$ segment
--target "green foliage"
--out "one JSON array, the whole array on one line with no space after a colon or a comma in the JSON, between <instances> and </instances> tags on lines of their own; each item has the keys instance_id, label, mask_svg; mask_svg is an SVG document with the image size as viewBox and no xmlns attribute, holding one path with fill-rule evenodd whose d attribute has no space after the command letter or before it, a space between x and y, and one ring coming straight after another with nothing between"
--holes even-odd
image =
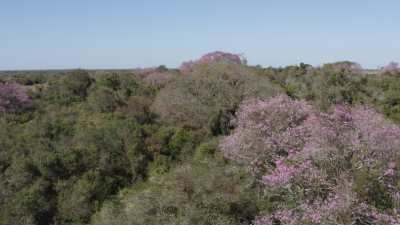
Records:
<instances>
[{"instance_id":1,"label":"green foliage","mask_svg":"<svg viewBox=\"0 0 400 225\"><path fill-rule=\"evenodd\" d=\"M368 76L363 74L357 66L350 62L337 62L339 63L327 64L320 68L302 67L289 67L278 69L273 69L265 70L264 74L270 77L275 82L279 84L285 91L287 95L295 99L303 99L311 101L320 108L324 110L329 109L332 105L339 104L348 104L353 105L360 104L371 103L371 96L373 92L369 91L367 85L369 78Z\"/></svg>"},{"instance_id":2,"label":"green foliage","mask_svg":"<svg viewBox=\"0 0 400 225\"><path fill-rule=\"evenodd\" d=\"M131 96L119 110L120 115L125 117L135 119L138 123L143 124L152 122L155 116L154 115L150 110L151 104L152 103L151 98L150 98L146 96Z\"/></svg>"},{"instance_id":3,"label":"green foliage","mask_svg":"<svg viewBox=\"0 0 400 225\"><path fill-rule=\"evenodd\" d=\"M116 91L120 89L122 85L121 82L120 75L116 73L107 73L99 76L96 80L96 85L101 86L112 89L112 90Z\"/></svg>"},{"instance_id":4,"label":"green foliage","mask_svg":"<svg viewBox=\"0 0 400 225\"><path fill-rule=\"evenodd\" d=\"M196 149L195 155L195 159L201 160L205 160L211 158L213 158L218 148L218 140L214 138L208 141L201 143Z\"/></svg>"},{"instance_id":5,"label":"green foliage","mask_svg":"<svg viewBox=\"0 0 400 225\"><path fill-rule=\"evenodd\" d=\"M169 126L163 127L157 127L153 126L151 127L147 127L145 131L146 138L145 143L146 149L152 157L152 161L150 162L148 172L149 176L163 174L167 172L177 164L185 161L191 158L197 145L201 142L204 137L204 133L186 128L178 128Z\"/></svg>"},{"instance_id":6,"label":"green foliage","mask_svg":"<svg viewBox=\"0 0 400 225\"><path fill-rule=\"evenodd\" d=\"M235 109L240 102L248 98L255 97L263 99L276 95L281 89L273 85L267 77L257 76L251 68L241 65L223 62L207 65L199 66L190 74L174 81L170 83L158 93L152 107L154 111L159 115L161 120L173 123L185 124L194 127L203 127L211 123L210 118L222 111L227 111Z\"/></svg>"},{"instance_id":7,"label":"green foliage","mask_svg":"<svg viewBox=\"0 0 400 225\"><path fill-rule=\"evenodd\" d=\"M52 203L48 197L51 190L48 182L42 180L38 180L33 184L22 189L17 193L8 201L4 203L1 217L0 221L4 220L4 224L47 224L51 223L51 211Z\"/></svg>"},{"instance_id":8,"label":"green foliage","mask_svg":"<svg viewBox=\"0 0 400 225\"><path fill-rule=\"evenodd\" d=\"M213 115L211 115L211 118L209 122L209 128L212 134L216 136L221 135L227 135L232 127L231 122L234 117L233 113L234 115L235 110L219 110L218 112Z\"/></svg>"},{"instance_id":9,"label":"green foliage","mask_svg":"<svg viewBox=\"0 0 400 225\"><path fill-rule=\"evenodd\" d=\"M83 70L76 70L66 74L60 79L56 79L50 82L49 85L47 96L50 100L56 103L63 104L70 104L74 102L78 102L84 100L88 94L88 90L92 83L93 83L93 79L90 77L89 73Z\"/></svg>"},{"instance_id":10,"label":"green foliage","mask_svg":"<svg viewBox=\"0 0 400 225\"><path fill-rule=\"evenodd\" d=\"M61 182L56 185L62 190L59 194L57 203L58 207L58 212L60 212L57 216L57 221L62 224L86 224L95 210L99 205L99 203L105 199L105 197L115 192L115 188L118 188L113 178L105 176L99 171L94 171L92 170L87 172L80 178L72 183L66 182L68 183Z\"/></svg>"},{"instance_id":11,"label":"green foliage","mask_svg":"<svg viewBox=\"0 0 400 225\"><path fill-rule=\"evenodd\" d=\"M50 107L46 113L30 122L14 129L21 129L21 133L8 136L2 133L0 142L3 147L9 146L9 150L4 153L8 162L1 162L2 168L0 187L2 197L0 203L2 207L14 211L5 211L2 217L9 224L18 224L20 218L33 224L51 224L55 222L61 224L83 224L88 222L91 215L104 200L117 193L120 188L127 186L145 177L146 166L149 159L142 145L141 129L134 121L103 118L99 116L93 116L92 112L84 113L67 107L59 111ZM27 198L25 193L35 187L36 182L46 181L46 187L35 193L40 197L40 203L34 202L40 208L35 208L38 212L27 209L13 209L10 205L27 205L28 203L15 202L19 199L23 200ZM26 218L15 212L20 211L25 214ZM47 204L46 207L40 207L43 202ZM46 218L45 222L42 217Z\"/></svg>"},{"instance_id":12,"label":"green foliage","mask_svg":"<svg viewBox=\"0 0 400 225\"><path fill-rule=\"evenodd\" d=\"M113 112L118 106L122 104L121 102L113 91L112 89L101 87L91 92L87 99L89 106L93 111L98 112L106 113L107 112Z\"/></svg>"},{"instance_id":13,"label":"green foliage","mask_svg":"<svg viewBox=\"0 0 400 225\"><path fill-rule=\"evenodd\" d=\"M376 207L381 210L391 209L393 206L391 199L391 195L390 194L383 183L379 182L378 178L380 174L376 171L366 170L365 168L360 170L356 170L355 175L355 180L354 191L358 194L360 198L365 200L368 203Z\"/></svg>"},{"instance_id":14,"label":"green foliage","mask_svg":"<svg viewBox=\"0 0 400 225\"><path fill-rule=\"evenodd\" d=\"M370 77L368 84L368 88L372 95L371 100L378 108L382 110L385 115L397 122L400 122L400 81L400 77L396 76L388 75L382 75L378 77Z\"/></svg>"},{"instance_id":15,"label":"green foliage","mask_svg":"<svg viewBox=\"0 0 400 225\"><path fill-rule=\"evenodd\" d=\"M93 219L93 225L117 224L120 225L128 224L132 225L136 224L140 225L145 224L151 225L166 224L188 224L231 225L241 222L250 222L253 216L258 210L251 200L253 196L246 186L247 180L242 178L242 173L233 168L211 162L205 163L193 163L184 165L163 176L157 176L151 179L148 184L123 192L116 200L107 203L100 212L95 215Z\"/></svg>"}]
</instances>

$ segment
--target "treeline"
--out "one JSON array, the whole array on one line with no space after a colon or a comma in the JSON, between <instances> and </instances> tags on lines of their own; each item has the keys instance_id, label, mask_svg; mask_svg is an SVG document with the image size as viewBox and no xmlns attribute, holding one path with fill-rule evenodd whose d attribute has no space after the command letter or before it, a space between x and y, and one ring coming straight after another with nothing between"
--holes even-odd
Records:
<instances>
[{"instance_id":1,"label":"treeline","mask_svg":"<svg viewBox=\"0 0 400 225\"><path fill-rule=\"evenodd\" d=\"M249 66L243 57L229 53L215 52L196 60L183 63L181 69L156 68L114 71L87 71L83 70L24 73L9 73L0 77L0 224L11 225L85 224L104 225L136 225L247 224L386 224L391 225L399 223L400 191L400 149L398 141L400 137L400 70L394 62L376 73L366 72L354 62L339 62L317 67L304 64L282 68L265 68L258 66Z\"/></svg>"}]
</instances>

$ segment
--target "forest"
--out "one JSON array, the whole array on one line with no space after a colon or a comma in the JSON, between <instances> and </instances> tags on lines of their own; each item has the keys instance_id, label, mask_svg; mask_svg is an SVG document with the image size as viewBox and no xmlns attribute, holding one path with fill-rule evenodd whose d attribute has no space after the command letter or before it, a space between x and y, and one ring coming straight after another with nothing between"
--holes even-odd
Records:
<instances>
[{"instance_id":1,"label":"forest","mask_svg":"<svg viewBox=\"0 0 400 225\"><path fill-rule=\"evenodd\" d=\"M300 225L400 225L400 66L395 62L376 70L365 70L356 62L344 61L315 66L303 63L279 68L248 65L246 59L240 55L217 51L184 63L178 68L159 67L127 70L100 70L6 71L0 72L0 225Z\"/></svg>"}]
</instances>

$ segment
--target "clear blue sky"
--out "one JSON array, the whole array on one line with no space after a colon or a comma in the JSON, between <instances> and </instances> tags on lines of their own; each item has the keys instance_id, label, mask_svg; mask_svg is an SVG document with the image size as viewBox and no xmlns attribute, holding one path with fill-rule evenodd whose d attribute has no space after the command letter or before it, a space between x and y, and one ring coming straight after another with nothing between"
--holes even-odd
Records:
<instances>
[{"instance_id":1,"label":"clear blue sky","mask_svg":"<svg viewBox=\"0 0 400 225\"><path fill-rule=\"evenodd\" d=\"M305 62L315 65L340 60L354 60L369 68L375 68L390 61L400 61L400 1L396 0L273 0L145 0L141 1L129 0L0 0L0 69L95 68L129 68L154 66L162 64L175 68L183 61L198 57L205 53L215 50L220 50L245 54L250 64L256 64L278 66Z\"/></svg>"}]
</instances>

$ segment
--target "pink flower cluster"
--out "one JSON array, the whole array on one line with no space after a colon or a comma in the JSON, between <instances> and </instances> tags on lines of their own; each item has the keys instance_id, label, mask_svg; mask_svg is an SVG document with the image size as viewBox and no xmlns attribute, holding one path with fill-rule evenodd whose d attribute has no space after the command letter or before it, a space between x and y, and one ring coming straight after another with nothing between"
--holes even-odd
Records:
<instances>
[{"instance_id":1,"label":"pink flower cluster","mask_svg":"<svg viewBox=\"0 0 400 225\"><path fill-rule=\"evenodd\" d=\"M257 161L262 160L266 157L275 161L279 160L282 156L278 150L283 149L288 153L289 150L294 151L302 149L304 144L309 137L309 132L301 126L308 117L315 113L314 109L307 103L303 101L292 101L286 96L281 95L271 99L268 101L252 100L245 103L241 106L237 113L237 118L234 122L237 127L231 135L221 140L220 147L226 157L244 164L251 165L260 165Z\"/></svg>"},{"instance_id":2,"label":"pink flower cluster","mask_svg":"<svg viewBox=\"0 0 400 225\"><path fill-rule=\"evenodd\" d=\"M279 220L279 224L290 225L298 225L298 219L293 210L281 210L276 212L275 211L274 215L265 216L257 218L252 225L276 225Z\"/></svg>"},{"instance_id":3,"label":"pink flower cluster","mask_svg":"<svg viewBox=\"0 0 400 225\"><path fill-rule=\"evenodd\" d=\"M354 195L348 195L345 189L345 193L336 193L330 196L324 201L316 201L312 203L301 203L297 208L291 209L282 209L277 211L270 215L259 217L254 221L253 225L276 225L274 224L291 225L307 224L320 225L333 224L337 225L358 224L356 221L362 221L366 224L393 225L400 225L400 218L395 216L379 212L374 208L364 203L358 204Z\"/></svg>"},{"instance_id":4,"label":"pink flower cluster","mask_svg":"<svg viewBox=\"0 0 400 225\"><path fill-rule=\"evenodd\" d=\"M186 62L182 63L181 67L180 68L181 72L185 74L190 73L196 65L208 64L211 63L221 61L227 61L232 63L241 64L246 64L246 59L239 55L220 51L216 51L204 55L199 59Z\"/></svg>"},{"instance_id":5,"label":"pink flower cluster","mask_svg":"<svg viewBox=\"0 0 400 225\"><path fill-rule=\"evenodd\" d=\"M6 84L0 84L0 112L14 113L23 108L29 106L33 103L32 102L30 98L27 94L26 92L21 85L14 83L8 83Z\"/></svg>"},{"instance_id":6,"label":"pink flower cluster","mask_svg":"<svg viewBox=\"0 0 400 225\"><path fill-rule=\"evenodd\" d=\"M393 194L393 202L397 202L396 197L400 190L396 189L397 169L398 165L392 160L400 158L400 127L387 120L373 109L364 107L351 108L339 105L333 108L328 112L320 112L306 102L292 100L285 96L278 96L267 101L252 100L245 103L238 110L235 129L232 134L220 140L220 148L226 157L248 166L255 176L272 191L285 192L292 199L297 199L299 205L295 208L283 208L270 215L258 219L254 224L259 225L275 224L274 221L278 221L282 224L347 224L346 220L339 219L348 217L349 221L355 216L351 213L360 211L363 207L363 200L358 199L352 188L348 188L343 193L334 190L338 189L345 184L354 184L353 170L372 170L377 171L381 174L380 178L389 192ZM393 215L399 212L379 213L374 213L374 206L367 205L361 215L372 217L375 223L393 225L399 223L399 218ZM306 194L309 193L320 193L321 189L326 194ZM324 200L325 195L331 196Z\"/></svg>"},{"instance_id":7,"label":"pink flower cluster","mask_svg":"<svg viewBox=\"0 0 400 225\"><path fill-rule=\"evenodd\" d=\"M280 159L276 161L276 166L275 170L271 173L264 176L263 176L262 180L266 185L275 186L282 186L288 184L293 179L299 176L306 171L311 168L311 161L308 160L304 162L299 165L287 165L284 161L283 159Z\"/></svg>"},{"instance_id":8,"label":"pink flower cluster","mask_svg":"<svg viewBox=\"0 0 400 225\"><path fill-rule=\"evenodd\" d=\"M384 176L388 176L391 177L395 176L396 170L395 170L396 168L396 164L394 162L390 162L388 165L388 168L385 170L384 175Z\"/></svg>"},{"instance_id":9,"label":"pink flower cluster","mask_svg":"<svg viewBox=\"0 0 400 225\"><path fill-rule=\"evenodd\" d=\"M306 168L301 165L286 165L282 159L282 153L287 154L291 151L295 151L298 158L305 160L320 161L329 161L336 158L339 162L351 156L358 160L361 166L372 168L383 167L382 163L386 163L390 160L399 155L400 137L400 127L396 126L372 109L359 107L352 109L340 105L333 108L330 114L316 111L313 107L302 101L293 101L285 96L278 96L268 101L252 101L246 103L239 109L236 122L237 127L233 133L221 141L220 146L226 157L230 158L236 161L250 165L265 165L265 163L255 163L261 159L271 159L276 165L275 171L265 176L266 181L278 176L281 170L281 176L293 174Z\"/></svg>"}]
</instances>

